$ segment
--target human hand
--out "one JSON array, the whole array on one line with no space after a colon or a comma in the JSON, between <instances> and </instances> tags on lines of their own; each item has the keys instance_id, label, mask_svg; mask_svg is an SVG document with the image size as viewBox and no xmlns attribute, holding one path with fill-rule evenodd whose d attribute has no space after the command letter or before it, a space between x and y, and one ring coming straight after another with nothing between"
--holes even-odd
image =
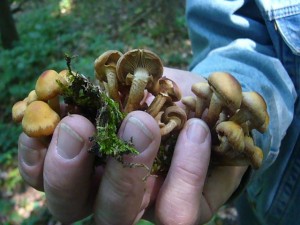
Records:
<instances>
[{"instance_id":1,"label":"human hand","mask_svg":"<svg viewBox=\"0 0 300 225\"><path fill-rule=\"evenodd\" d=\"M147 218L155 221L159 224L202 224L208 221L213 215L232 195L239 185L247 167L243 166L209 166L210 158L210 143L211 139L209 129L202 120L193 118L189 120L181 131L178 138L171 166L168 174L164 181L159 182L163 184L159 189L158 196L154 195L156 202L152 209L155 213L148 215ZM191 84L205 80L189 72L165 68L165 75L179 84L184 96L188 96L192 95L191 88Z\"/></svg>"},{"instance_id":2,"label":"human hand","mask_svg":"<svg viewBox=\"0 0 300 225\"><path fill-rule=\"evenodd\" d=\"M147 171L143 168L126 168L113 159L109 160L105 168L99 167L93 172L93 166L94 156L86 153L90 146L89 137L93 135L94 131L93 125L83 117L76 115L72 115L63 119L57 128L48 147L48 142L41 139L32 139L23 134L20 136L19 147L19 161L20 171L24 179L31 185L40 190L44 190L46 194L48 207L55 217L64 222L71 222L83 218L93 212L96 220L97 224L131 224L142 216L146 207L150 202L156 202L156 219L164 224L175 224L180 223L189 224L206 221L218 207L225 202L239 183L242 173L237 173L235 169L215 169L210 172L210 176L206 179L206 173L209 162L210 146L210 137L207 129L199 119L191 119L182 130L178 140L169 174L164 182L160 177L149 177L144 183L141 179L147 175ZM127 157L126 162L143 163L150 168L160 143L159 128L150 116L141 112L133 112L124 121L119 132L120 137L127 141L132 139L136 148L142 153L135 157ZM199 136L195 137L194 141L205 140L202 144L194 144L187 138L189 127L199 128ZM198 78L194 77L188 80L192 83ZM188 82L181 82L182 85L188 85ZM160 189L159 183L164 183ZM129 128L130 132L124 131Z\"/></svg>"}]
</instances>

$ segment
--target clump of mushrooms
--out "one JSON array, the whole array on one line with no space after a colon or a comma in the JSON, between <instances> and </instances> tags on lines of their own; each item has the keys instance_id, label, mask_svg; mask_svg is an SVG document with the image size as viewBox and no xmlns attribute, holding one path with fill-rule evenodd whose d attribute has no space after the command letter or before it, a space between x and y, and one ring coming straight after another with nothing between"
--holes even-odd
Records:
<instances>
[{"instance_id":1,"label":"clump of mushrooms","mask_svg":"<svg viewBox=\"0 0 300 225\"><path fill-rule=\"evenodd\" d=\"M29 92L28 96L24 99L15 103L12 108L12 117L13 121L17 122L22 124L23 131L30 137L40 137L52 135L56 127L60 120L60 104L59 95L61 91L60 87L57 81L67 84L66 77L60 74L53 70L46 70L39 76L37 80L35 85L35 89Z\"/></svg>"},{"instance_id":2,"label":"clump of mushrooms","mask_svg":"<svg viewBox=\"0 0 300 225\"><path fill-rule=\"evenodd\" d=\"M190 115L204 119L210 127L213 139L212 156L212 164L226 166L242 166L249 165L256 169L260 168L263 158L263 151L256 146L251 136L251 131L255 129L262 133L266 131L269 124L269 117L266 104L262 96L258 93L253 91L243 92L240 84L231 74L223 72L214 72L208 77L207 82L200 82L192 85L191 90L194 95L182 97L181 91L175 82L163 76L163 65L161 59L154 53L145 49L133 49L123 54L116 50L109 50L100 55L94 62L95 77L99 83L88 86L84 89L91 88L95 91L102 90L112 100L116 102L120 110L124 115L134 110L143 110L155 118L161 129L162 145L167 152L161 153L164 157L170 157L174 143L169 140L176 137ZM24 100L16 102L12 108L12 120L22 124L24 132L29 136L34 137L47 136L51 135L61 118L60 103L61 85L72 86L72 82L68 80L68 74L73 74L67 60L68 70L64 70L59 73L53 70L47 70L38 77L35 87ZM146 104L145 97L150 94L154 96L152 102ZM178 101L185 105L185 110L178 106ZM105 104L99 105L105 107Z\"/></svg>"},{"instance_id":3,"label":"clump of mushrooms","mask_svg":"<svg viewBox=\"0 0 300 225\"><path fill-rule=\"evenodd\" d=\"M243 92L239 83L231 74L223 72L214 72L208 78L208 83L200 82L193 85L191 90L196 96L186 96L182 101L188 111L194 112L195 117L203 118L208 124L211 130L213 139L212 156L212 163L217 165L230 166L243 166L250 165L255 169L259 168L263 159L263 153L261 149L256 146L251 136L251 131L255 129L264 134L269 124L269 117L266 104L262 96L258 93L253 91Z\"/></svg>"}]
</instances>

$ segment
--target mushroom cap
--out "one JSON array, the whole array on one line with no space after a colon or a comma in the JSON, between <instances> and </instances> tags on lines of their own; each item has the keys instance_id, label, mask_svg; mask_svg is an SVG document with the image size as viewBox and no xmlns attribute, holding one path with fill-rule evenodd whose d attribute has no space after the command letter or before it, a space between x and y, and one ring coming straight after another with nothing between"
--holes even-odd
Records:
<instances>
[{"instance_id":1,"label":"mushroom cap","mask_svg":"<svg viewBox=\"0 0 300 225\"><path fill-rule=\"evenodd\" d=\"M23 100L21 101L19 101L14 104L12 108L12 117L13 121L18 123L22 121L25 111L27 107L27 102Z\"/></svg>"},{"instance_id":2,"label":"mushroom cap","mask_svg":"<svg viewBox=\"0 0 300 225\"><path fill-rule=\"evenodd\" d=\"M159 86L159 93L170 98L172 102L176 102L180 100L182 95L181 91L177 84L172 80L168 78L164 77L163 77L158 80Z\"/></svg>"},{"instance_id":3,"label":"mushroom cap","mask_svg":"<svg viewBox=\"0 0 300 225\"><path fill-rule=\"evenodd\" d=\"M150 77L151 76L153 80L153 82L148 82L147 88L152 89L153 86L157 83L158 79L162 77L163 71L163 65L161 59L154 53L148 50L144 49L135 49L125 53L118 61L116 67L118 80L122 83L125 84L126 82L126 78L128 74L135 74L135 72L139 69L143 69L147 71L148 71Z\"/></svg>"},{"instance_id":4,"label":"mushroom cap","mask_svg":"<svg viewBox=\"0 0 300 225\"><path fill-rule=\"evenodd\" d=\"M240 107L242 100L242 90L240 84L233 76L228 73L222 72L213 72L208 78L208 82L211 88L215 94L224 104L229 109L234 112Z\"/></svg>"},{"instance_id":5,"label":"mushroom cap","mask_svg":"<svg viewBox=\"0 0 300 225\"><path fill-rule=\"evenodd\" d=\"M60 82L64 85L70 84L71 82L69 78L70 72L68 69L65 69L63 70L58 73L61 78L60 77ZM75 74L75 72L71 71L74 76ZM61 79L62 78L64 79Z\"/></svg>"},{"instance_id":6,"label":"mushroom cap","mask_svg":"<svg viewBox=\"0 0 300 225\"><path fill-rule=\"evenodd\" d=\"M181 101L183 105L185 105L187 109L192 110L190 111L195 111L196 100L194 96L184 96L186 97L182 97Z\"/></svg>"},{"instance_id":7,"label":"mushroom cap","mask_svg":"<svg viewBox=\"0 0 300 225\"><path fill-rule=\"evenodd\" d=\"M218 135L219 140L221 141L221 145L224 143L228 143L231 147L233 151L237 151L239 152L243 151L245 146L244 139L244 133L242 127L236 123L232 121L223 121L216 126L216 131Z\"/></svg>"},{"instance_id":8,"label":"mushroom cap","mask_svg":"<svg viewBox=\"0 0 300 225\"><path fill-rule=\"evenodd\" d=\"M31 137L38 137L51 135L58 124L60 120L60 118L58 114L53 110L51 108L47 103L37 100L39 101L35 101L28 105L26 110L25 111L24 116L22 121L22 125L24 133Z\"/></svg>"},{"instance_id":9,"label":"mushroom cap","mask_svg":"<svg viewBox=\"0 0 300 225\"><path fill-rule=\"evenodd\" d=\"M33 91L30 91L27 97L27 103L28 105L34 101L38 100L38 97L35 90L31 90Z\"/></svg>"},{"instance_id":10,"label":"mushroom cap","mask_svg":"<svg viewBox=\"0 0 300 225\"><path fill-rule=\"evenodd\" d=\"M187 116L184 110L181 108L175 105L174 105L167 108L166 109L162 116L162 122L166 124L167 123L171 120L176 120L177 125L174 129L178 130L182 129L187 120Z\"/></svg>"},{"instance_id":11,"label":"mushroom cap","mask_svg":"<svg viewBox=\"0 0 300 225\"><path fill-rule=\"evenodd\" d=\"M267 107L266 103L261 95L256 92L243 92L242 95L243 96L241 108L242 109L249 114L248 120L250 120L252 126L256 127L254 128L259 128L263 126L266 121L269 117L267 111Z\"/></svg>"},{"instance_id":12,"label":"mushroom cap","mask_svg":"<svg viewBox=\"0 0 300 225\"><path fill-rule=\"evenodd\" d=\"M46 70L40 75L36 82L35 89L37 95L39 100L41 100L45 101L55 97L56 96L61 93L61 89L57 82L58 80L62 82L66 82L65 78L59 75L56 71L52 70Z\"/></svg>"},{"instance_id":13,"label":"mushroom cap","mask_svg":"<svg viewBox=\"0 0 300 225\"><path fill-rule=\"evenodd\" d=\"M94 63L95 75L98 80L102 81L106 81L106 70L111 67L115 68L118 61L122 55L123 54L119 51L115 50L108 50L102 54L96 59Z\"/></svg>"},{"instance_id":14,"label":"mushroom cap","mask_svg":"<svg viewBox=\"0 0 300 225\"><path fill-rule=\"evenodd\" d=\"M206 82L198 82L193 84L191 89L194 94L201 99L202 99L206 101L210 100L212 93L212 91L208 83Z\"/></svg>"}]
</instances>

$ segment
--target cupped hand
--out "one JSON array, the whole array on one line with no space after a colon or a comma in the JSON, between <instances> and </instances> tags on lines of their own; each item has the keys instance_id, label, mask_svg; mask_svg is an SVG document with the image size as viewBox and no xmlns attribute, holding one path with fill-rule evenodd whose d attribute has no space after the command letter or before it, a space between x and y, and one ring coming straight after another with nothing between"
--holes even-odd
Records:
<instances>
[{"instance_id":1,"label":"cupped hand","mask_svg":"<svg viewBox=\"0 0 300 225\"><path fill-rule=\"evenodd\" d=\"M19 169L24 180L33 187L46 193L47 205L51 213L59 220L66 223L77 221L93 213L97 224L133 224L137 221L151 208L155 208L155 213L150 214L151 219L160 224L196 224L206 222L213 214L231 195L239 184L245 168L235 167L216 167L208 170L210 157L210 132L205 123L199 119L190 119L180 133L176 146L171 166L166 178L151 176L144 182L143 178L149 173L146 167L151 167L160 144L160 137L159 128L154 119L144 112L138 111L129 114L123 122L119 131L120 138L126 141L131 141L140 153L138 156L126 156L126 162L146 165L132 168L125 167L114 159L109 159L105 167L94 167L94 155L87 153L92 143L88 140L95 132L94 126L85 118L79 115L71 115L64 118L57 127L51 140L31 138L21 133L19 140ZM191 95L190 85L202 79L185 71L166 69L165 75L177 82L183 91L183 95Z\"/></svg>"}]
</instances>

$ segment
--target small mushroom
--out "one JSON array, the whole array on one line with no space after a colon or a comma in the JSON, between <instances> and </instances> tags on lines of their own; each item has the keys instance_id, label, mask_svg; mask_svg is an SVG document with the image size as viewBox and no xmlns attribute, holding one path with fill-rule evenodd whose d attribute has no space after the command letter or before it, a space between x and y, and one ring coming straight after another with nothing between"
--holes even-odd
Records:
<instances>
[{"instance_id":1,"label":"small mushroom","mask_svg":"<svg viewBox=\"0 0 300 225\"><path fill-rule=\"evenodd\" d=\"M249 160L251 165L254 169L258 169L261 166L263 158L263 152L259 147L255 146L253 139L249 136L246 135L244 139L245 141L245 148L244 150L245 154Z\"/></svg>"},{"instance_id":2,"label":"small mushroom","mask_svg":"<svg viewBox=\"0 0 300 225\"><path fill-rule=\"evenodd\" d=\"M122 55L122 53L116 50L109 50L100 55L95 61L94 63L95 75L97 79L101 82L105 82L108 90L107 90L109 97L110 97L114 100L120 103L120 97L117 77L116 72L116 66L117 62Z\"/></svg>"},{"instance_id":3,"label":"small mushroom","mask_svg":"<svg viewBox=\"0 0 300 225\"><path fill-rule=\"evenodd\" d=\"M62 82L66 82L64 78L57 73L56 71L52 70L46 70L40 75L36 82L35 89L37 95L39 100L46 101L55 97L61 92L61 89L57 82L58 80Z\"/></svg>"},{"instance_id":4,"label":"small mushroom","mask_svg":"<svg viewBox=\"0 0 300 225\"><path fill-rule=\"evenodd\" d=\"M40 100L36 101L35 101L28 105L25 111L24 116L22 120L22 125L24 133L31 137L38 137L47 136L53 134L54 130L59 122L60 118L58 114L46 103L43 101L38 101Z\"/></svg>"},{"instance_id":5,"label":"small mushroom","mask_svg":"<svg viewBox=\"0 0 300 225\"><path fill-rule=\"evenodd\" d=\"M36 82L35 89L38 99L43 101L48 102L51 108L55 110L59 115L60 113L60 108L59 95L61 92L61 88L58 83L58 81L59 81L64 84L67 82L65 78L57 73L55 70L46 70L39 76Z\"/></svg>"},{"instance_id":6,"label":"small mushroom","mask_svg":"<svg viewBox=\"0 0 300 225\"><path fill-rule=\"evenodd\" d=\"M161 121L161 122L165 124L165 126L162 126L160 130L161 136L164 136L170 133L175 130L180 130L184 125L187 120L187 116L184 110L181 108L175 105L167 108L166 109L162 116Z\"/></svg>"},{"instance_id":7,"label":"small mushroom","mask_svg":"<svg viewBox=\"0 0 300 225\"><path fill-rule=\"evenodd\" d=\"M192 85L192 91L196 96L195 115L196 118L201 118L205 109L209 106L210 100L212 96L212 91L208 83L204 82L199 82Z\"/></svg>"},{"instance_id":8,"label":"small mushroom","mask_svg":"<svg viewBox=\"0 0 300 225\"><path fill-rule=\"evenodd\" d=\"M18 123L22 121L25 111L27 107L27 101L23 100L21 101L19 101L14 104L12 108L12 117L13 121Z\"/></svg>"},{"instance_id":9,"label":"small mushroom","mask_svg":"<svg viewBox=\"0 0 300 225\"><path fill-rule=\"evenodd\" d=\"M154 88L157 84L158 80L162 76L163 72L163 67L162 63L160 59L157 55L150 51L142 49L136 49L128 52L123 55L118 61L116 69L117 69L117 75L118 79L122 84L126 85L130 85L130 89L128 98L125 107L124 112L130 112L136 110L140 108L140 104L144 97L144 92L146 88L151 94Z\"/></svg>"},{"instance_id":10,"label":"small mushroom","mask_svg":"<svg viewBox=\"0 0 300 225\"><path fill-rule=\"evenodd\" d=\"M234 121L239 124L242 124L248 121L249 121L248 125L250 130L254 128L257 129L261 132L263 133L266 129L268 126L269 120L269 116L267 112L267 107L265 102L262 96L256 92L243 92L242 95L243 96L241 106L239 110L229 119L232 121Z\"/></svg>"},{"instance_id":11,"label":"small mushroom","mask_svg":"<svg viewBox=\"0 0 300 225\"><path fill-rule=\"evenodd\" d=\"M219 146L215 146L214 149L215 151L222 152L227 155L226 151L230 154L236 155L242 153L245 147L244 138L244 133L242 127L236 123L231 121L225 121L220 123L216 126L216 130L220 144Z\"/></svg>"},{"instance_id":12,"label":"small mushroom","mask_svg":"<svg viewBox=\"0 0 300 225\"><path fill-rule=\"evenodd\" d=\"M27 97L27 103L28 105L34 101L38 100L38 97L35 90L31 90L33 91L30 91Z\"/></svg>"},{"instance_id":13,"label":"small mushroom","mask_svg":"<svg viewBox=\"0 0 300 225\"><path fill-rule=\"evenodd\" d=\"M165 77L163 77L158 81L159 87L159 92L151 103L146 111L147 112L152 116L155 117L160 111L163 107L166 102L176 102L180 100L181 98L181 92L179 88L175 82Z\"/></svg>"},{"instance_id":14,"label":"small mushroom","mask_svg":"<svg viewBox=\"0 0 300 225\"><path fill-rule=\"evenodd\" d=\"M221 72L216 72L211 74L208 78L208 82L213 92L211 100L209 106L207 115L205 119L211 128L215 123L216 123L222 110L226 109L230 114L234 114L239 108L241 104L242 98L242 92L241 87L238 81L231 75L227 73Z\"/></svg>"},{"instance_id":15,"label":"small mushroom","mask_svg":"<svg viewBox=\"0 0 300 225\"><path fill-rule=\"evenodd\" d=\"M193 96L184 96L186 97L182 97L181 102L185 107L185 109L187 116L191 113L189 112L195 112L196 104L196 98Z\"/></svg>"}]
</instances>

